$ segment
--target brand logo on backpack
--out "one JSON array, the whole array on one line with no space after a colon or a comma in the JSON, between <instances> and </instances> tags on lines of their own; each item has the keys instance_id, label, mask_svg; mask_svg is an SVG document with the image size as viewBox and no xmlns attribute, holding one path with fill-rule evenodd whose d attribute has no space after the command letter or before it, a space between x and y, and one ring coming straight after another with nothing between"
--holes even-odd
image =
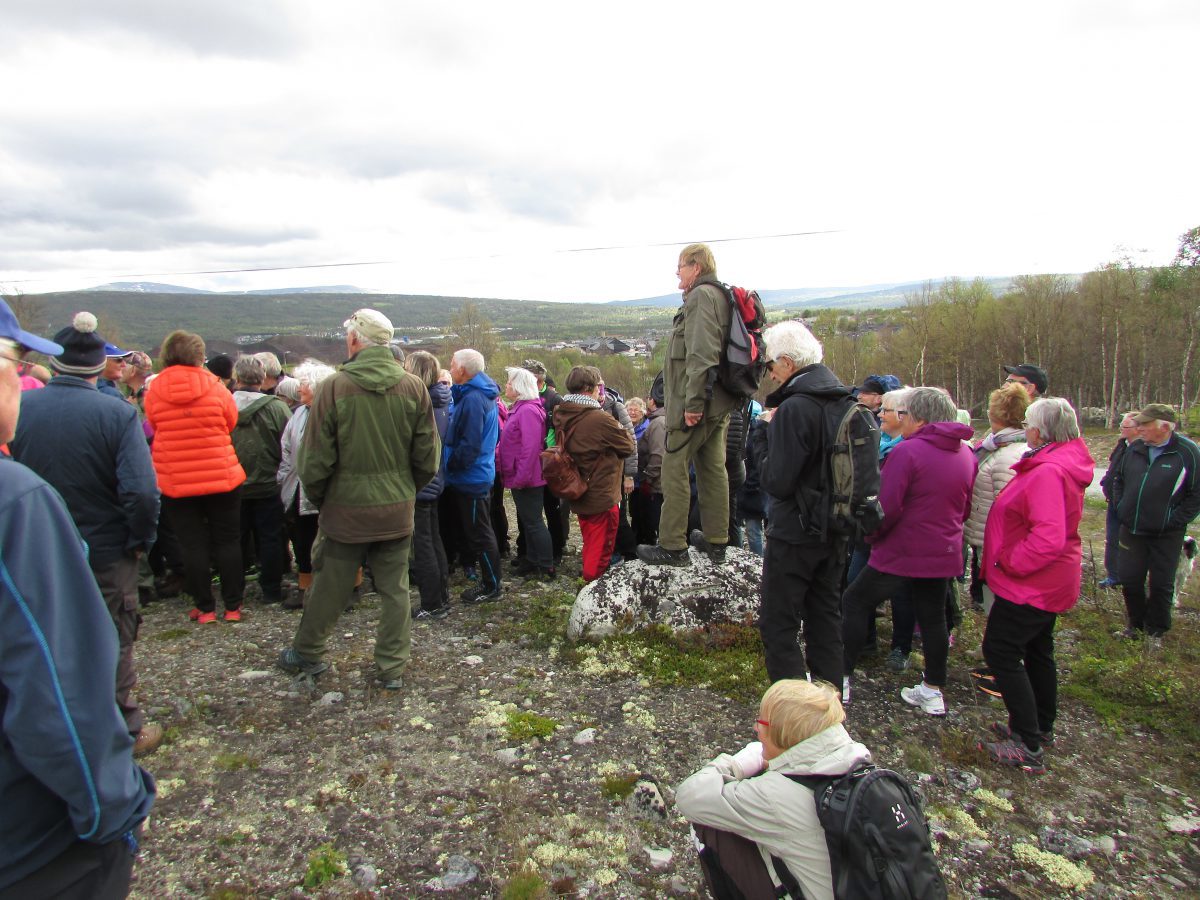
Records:
<instances>
[{"instance_id":1,"label":"brand logo on backpack","mask_svg":"<svg viewBox=\"0 0 1200 900\"><path fill-rule=\"evenodd\" d=\"M892 812L897 824L897 829L903 828L907 826L909 822L902 806L898 804L892 807Z\"/></svg>"}]
</instances>

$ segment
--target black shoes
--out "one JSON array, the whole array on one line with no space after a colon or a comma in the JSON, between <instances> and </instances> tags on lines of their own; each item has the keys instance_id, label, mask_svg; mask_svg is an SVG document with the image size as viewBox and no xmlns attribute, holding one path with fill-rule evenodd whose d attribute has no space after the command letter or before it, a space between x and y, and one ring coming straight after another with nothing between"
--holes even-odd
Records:
<instances>
[{"instance_id":1,"label":"black shoes","mask_svg":"<svg viewBox=\"0 0 1200 900\"><path fill-rule=\"evenodd\" d=\"M441 606L431 610L421 609L414 613L412 617L414 621L424 621L441 620L447 618L450 612L448 607Z\"/></svg>"},{"instance_id":2,"label":"black shoes","mask_svg":"<svg viewBox=\"0 0 1200 900\"><path fill-rule=\"evenodd\" d=\"M492 602L501 599L504 593L503 586L498 583L491 589L484 586L475 587L464 591L460 598L463 605L475 605L488 602Z\"/></svg>"},{"instance_id":3,"label":"black shoes","mask_svg":"<svg viewBox=\"0 0 1200 900\"><path fill-rule=\"evenodd\" d=\"M669 550L659 545L650 545L642 544L637 547L637 557L642 561L650 565L666 565L678 567L688 567L691 563L687 548L680 550Z\"/></svg>"},{"instance_id":4,"label":"black shoes","mask_svg":"<svg viewBox=\"0 0 1200 900\"><path fill-rule=\"evenodd\" d=\"M713 564L719 565L724 563L727 544L713 544L708 541L700 529L693 529L689 536L689 542L691 546L696 548L705 554Z\"/></svg>"}]
</instances>

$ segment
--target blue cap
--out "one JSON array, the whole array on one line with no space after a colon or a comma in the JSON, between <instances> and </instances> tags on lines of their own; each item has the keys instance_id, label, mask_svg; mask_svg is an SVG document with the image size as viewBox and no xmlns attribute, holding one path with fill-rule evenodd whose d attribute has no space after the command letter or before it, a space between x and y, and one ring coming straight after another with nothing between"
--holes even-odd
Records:
<instances>
[{"instance_id":1,"label":"blue cap","mask_svg":"<svg viewBox=\"0 0 1200 900\"><path fill-rule=\"evenodd\" d=\"M0 338L5 338L37 352L50 356L57 356L63 352L63 346L30 333L20 328L16 318L5 301L0 297Z\"/></svg>"},{"instance_id":2,"label":"blue cap","mask_svg":"<svg viewBox=\"0 0 1200 900\"><path fill-rule=\"evenodd\" d=\"M105 356L109 358L122 358L129 355L132 351L125 351L110 343L105 343L104 348Z\"/></svg>"}]
</instances>

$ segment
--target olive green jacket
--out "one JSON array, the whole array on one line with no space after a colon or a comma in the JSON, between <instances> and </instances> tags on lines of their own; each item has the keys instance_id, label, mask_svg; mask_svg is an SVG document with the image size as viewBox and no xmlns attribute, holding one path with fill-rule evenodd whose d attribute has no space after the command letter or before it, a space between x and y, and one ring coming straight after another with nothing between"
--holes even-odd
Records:
<instances>
[{"instance_id":1,"label":"olive green jacket","mask_svg":"<svg viewBox=\"0 0 1200 900\"><path fill-rule=\"evenodd\" d=\"M664 364L665 413L668 430L674 431L683 428L685 412L702 412L707 417L717 418L728 414L736 404L735 399L714 381L710 384L710 372L714 377L723 347L727 341L731 319L730 305L716 278L703 275L685 296L683 305L675 317Z\"/></svg>"},{"instance_id":2,"label":"olive green jacket","mask_svg":"<svg viewBox=\"0 0 1200 900\"><path fill-rule=\"evenodd\" d=\"M285 402L278 397L239 389L232 395L239 411L238 422L231 436L232 442L239 461L247 476L240 493L241 499L265 499L277 493L276 477L281 461L281 435L291 415Z\"/></svg>"},{"instance_id":3,"label":"olive green jacket","mask_svg":"<svg viewBox=\"0 0 1200 900\"><path fill-rule=\"evenodd\" d=\"M330 538L343 543L367 543L411 536L416 494L437 474L441 448L428 391L421 380L403 370L386 347L369 347L361 350L316 389L299 455L298 470L305 494L320 511L319 529Z\"/></svg>"}]
</instances>

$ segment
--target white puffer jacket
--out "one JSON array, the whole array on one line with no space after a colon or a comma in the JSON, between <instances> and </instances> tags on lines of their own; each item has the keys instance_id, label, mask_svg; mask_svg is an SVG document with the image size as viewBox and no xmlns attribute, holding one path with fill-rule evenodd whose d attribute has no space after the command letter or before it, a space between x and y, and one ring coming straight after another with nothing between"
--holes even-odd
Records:
<instances>
[{"instance_id":1,"label":"white puffer jacket","mask_svg":"<svg viewBox=\"0 0 1200 900\"><path fill-rule=\"evenodd\" d=\"M983 544L987 516L996 497L1015 475L1011 467L1028 450L1023 429L1007 428L994 433L992 437L998 446L996 450L980 455L978 469L972 495L970 516L964 524L964 531L967 541L972 547L981 548Z\"/></svg>"}]
</instances>

